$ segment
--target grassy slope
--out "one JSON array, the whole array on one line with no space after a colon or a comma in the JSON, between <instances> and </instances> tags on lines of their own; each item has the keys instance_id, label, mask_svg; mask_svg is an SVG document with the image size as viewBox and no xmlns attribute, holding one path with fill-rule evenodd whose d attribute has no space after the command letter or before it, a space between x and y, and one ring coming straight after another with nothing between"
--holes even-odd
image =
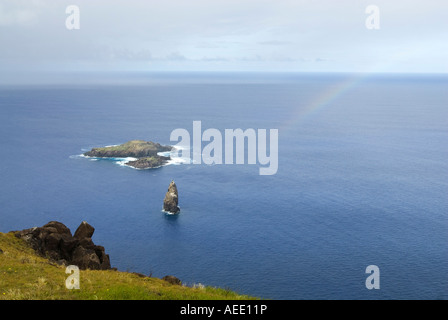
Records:
<instances>
[{"instance_id":1,"label":"grassy slope","mask_svg":"<svg viewBox=\"0 0 448 320\"><path fill-rule=\"evenodd\" d=\"M0 249L4 252L0 254L0 299L36 299L40 300L55 299L59 300L66 299L75 299L88 300L92 299L111 300L141 300L145 299L156 300L179 300L186 299L190 300L203 299L210 300L217 299L221 300L228 299L253 299L252 297L239 295L231 291L212 287L194 288L172 285L167 282L157 278L147 277L141 277L132 273L109 270L105 271L80 270L80 290L68 290L65 286L65 281L69 275L65 273L65 267L57 265L44 258L36 255L32 249L27 246L23 240L17 238L11 233L0 233Z\"/></svg>"}]
</instances>

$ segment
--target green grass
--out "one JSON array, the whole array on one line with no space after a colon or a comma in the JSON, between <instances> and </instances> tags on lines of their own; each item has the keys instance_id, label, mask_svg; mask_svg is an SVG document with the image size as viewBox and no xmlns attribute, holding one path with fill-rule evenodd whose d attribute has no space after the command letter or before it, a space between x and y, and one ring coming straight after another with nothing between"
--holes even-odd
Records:
<instances>
[{"instance_id":1,"label":"green grass","mask_svg":"<svg viewBox=\"0 0 448 320\"><path fill-rule=\"evenodd\" d=\"M174 285L158 278L148 277L142 277L134 273L109 270L104 271L80 270L80 289L69 290L65 286L65 281L69 275L65 273L65 268L37 255L24 241L15 237L13 233L0 233L0 280L0 300L100 300L228 300L239 300L256 299L249 296L241 295L226 289L200 286L196 288Z\"/></svg>"}]
</instances>

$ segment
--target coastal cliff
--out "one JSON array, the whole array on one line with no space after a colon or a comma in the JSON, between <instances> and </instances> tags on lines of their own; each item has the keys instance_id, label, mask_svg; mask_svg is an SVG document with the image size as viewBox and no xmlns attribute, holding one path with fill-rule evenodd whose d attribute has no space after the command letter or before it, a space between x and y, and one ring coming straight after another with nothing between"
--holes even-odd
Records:
<instances>
[{"instance_id":1,"label":"coastal cliff","mask_svg":"<svg viewBox=\"0 0 448 320\"><path fill-rule=\"evenodd\" d=\"M91 240L94 228L83 221L72 237L68 228L60 222L52 221L43 226L5 233L0 232L0 300L241 300L254 299L253 297L242 295L226 289L204 286L200 284L189 286L182 284L180 280L172 276L167 276L159 278L128 271L120 271L115 268L92 268L88 265L84 268L79 267L80 290L69 290L66 286L67 276L66 263L77 263L70 254L64 255L77 248L92 245ZM97 251L104 252L104 247L97 246L96 250L89 252L84 256L97 256ZM69 261L61 261L60 256L66 256Z\"/></svg>"}]
</instances>

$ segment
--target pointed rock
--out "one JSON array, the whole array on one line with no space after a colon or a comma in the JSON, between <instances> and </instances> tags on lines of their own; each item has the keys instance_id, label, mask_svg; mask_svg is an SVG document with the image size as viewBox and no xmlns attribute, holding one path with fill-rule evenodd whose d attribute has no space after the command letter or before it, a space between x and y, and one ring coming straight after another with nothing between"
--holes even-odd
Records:
<instances>
[{"instance_id":1,"label":"pointed rock","mask_svg":"<svg viewBox=\"0 0 448 320\"><path fill-rule=\"evenodd\" d=\"M181 210L178 206L178 192L177 187L173 179L170 184L167 192L164 199L164 204L163 208L165 212L172 213L174 214L179 212Z\"/></svg>"},{"instance_id":2,"label":"pointed rock","mask_svg":"<svg viewBox=\"0 0 448 320\"><path fill-rule=\"evenodd\" d=\"M86 221L83 221L77 229L74 234L74 238L81 239L87 238L91 238L92 237L95 230L93 226L89 225Z\"/></svg>"}]
</instances>

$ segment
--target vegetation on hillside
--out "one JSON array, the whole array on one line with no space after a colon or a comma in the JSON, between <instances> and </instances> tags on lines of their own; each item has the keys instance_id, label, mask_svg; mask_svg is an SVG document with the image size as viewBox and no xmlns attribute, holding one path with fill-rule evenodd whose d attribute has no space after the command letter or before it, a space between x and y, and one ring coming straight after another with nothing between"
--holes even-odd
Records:
<instances>
[{"instance_id":1,"label":"vegetation on hillside","mask_svg":"<svg viewBox=\"0 0 448 320\"><path fill-rule=\"evenodd\" d=\"M66 289L65 282L70 275L65 273L67 267L58 265L43 257L39 256L21 239L16 238L13 232L0 233L0 300L21 300L25 299L48 300L146 300L216 300L224 300L255 299L251 297L238 294L229 290L219 288L207 287L200 285L193 287L172 284L162 279L144 276L135 273L112 270L80 270L80 289Z\"/></svg>"}]
</instances>

